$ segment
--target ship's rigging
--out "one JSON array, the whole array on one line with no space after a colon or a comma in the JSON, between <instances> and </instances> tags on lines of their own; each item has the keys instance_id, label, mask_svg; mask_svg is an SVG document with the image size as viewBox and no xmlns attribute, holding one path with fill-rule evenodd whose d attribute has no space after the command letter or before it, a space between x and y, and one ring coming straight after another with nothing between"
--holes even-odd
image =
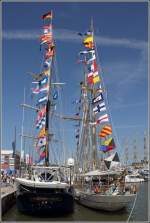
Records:
<instances>
[{"instance_id":1,"label":"ship's rigging","mask_svg":"<svg viewBox=\"0 0 150 223\"><path fill-rule=\"evenodd\" d=\"M80 96L78 113L79 127L76 131L77 131L76 137L77 141L77 157L79 168L84 172L91 170L94 170L100 165L98 153L104 154L108 153L115 148L115 144L113 136L112 126L111 119L108 107L107 97L107 93L104 85L102 69L99 62L96 44L94 37L94 33L93 22L91 22L91 28L84 35L80 34L83 38L83 44L85 49L79 52L79 60L83 66L83 70L84 76L82 82L80 83L81 89L81 96Z\"/></svg>"}]
</instances>

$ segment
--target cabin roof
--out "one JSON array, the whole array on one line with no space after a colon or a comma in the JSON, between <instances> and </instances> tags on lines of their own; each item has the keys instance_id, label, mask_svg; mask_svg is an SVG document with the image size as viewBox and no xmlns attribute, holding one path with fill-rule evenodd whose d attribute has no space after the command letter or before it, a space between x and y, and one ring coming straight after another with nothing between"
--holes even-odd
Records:
<instances>
[{"instance_id":1,"label":"cabin roof","mask_svg":"<svg viewBox=\"0 0 150 223\"><path fill-rule=\"evenodd\" d=\"M112 175L120 175L121 171L115 171L109 170L105 171L96 170L92 171L91 171L83 175L86 176L97 176Z\"/></svg>"}]
</instances>

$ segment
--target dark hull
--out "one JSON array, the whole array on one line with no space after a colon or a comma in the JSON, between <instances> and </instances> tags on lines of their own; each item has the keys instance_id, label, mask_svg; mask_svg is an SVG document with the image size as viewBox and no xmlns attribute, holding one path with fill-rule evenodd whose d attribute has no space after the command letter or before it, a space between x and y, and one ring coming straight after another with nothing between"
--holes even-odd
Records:
<instances>
[{"instance_id":1,"label":"dark hull","mask_svg":"<svg viewBox=\"0 0 150 223\"><path fill-rule=\"evenodd\" d=\"M42 190L44 191L24 191L22 192L18 191L17 194L16 201L18 210L21 212L27 213L30 214L41 214L48 215L63 214L69 213L73 212L74 208L74 199L72 194L68 192L60 191L56 193L46 190L48 191Z\"/></svg>"}]
</instances>

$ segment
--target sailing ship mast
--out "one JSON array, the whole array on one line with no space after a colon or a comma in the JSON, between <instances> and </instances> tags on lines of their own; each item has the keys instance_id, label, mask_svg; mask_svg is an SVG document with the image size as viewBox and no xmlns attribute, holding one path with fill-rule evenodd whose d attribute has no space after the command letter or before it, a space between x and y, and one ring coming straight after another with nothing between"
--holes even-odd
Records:
<instances>
[{"instance_id":1,"label":"sailing ship mast","mask_svg":"<svg viewBox=\"0 0 150 223\"><path fill-rule=\"evenodd\" d=\"M93 151L92 149L93 153L93 161L92 166L93 168L91 169L95 170L97 166L97 153L96 138L96 127L94 124L92 127L92 132L93 140L92 138ZM93 35L93 40L95 46L94 35L94 29L93 20L91 17L91 31ZM94 99L96 95L95 94L95 88L93 84L91 94L92 99L93 97ZM95 118L93 111L92 114L92 119L94 123L96 121Z\"/></svg>"},{"instance_id":2,"label":"sailing ship mast","mask_svg":"<svg viewBox=\"0 0 150 223\"><path fill-rule=\"evenodd\" d=\"M129 158L128 145L128 139L126 139L125 142L124 155L125 163L125 167L129 166L128 165Z\"/></svg>"},{"instance_id":3,"label":"sailing ship mast","mask_svg":"<svg viewBox=\"0 0 150 223\"><path fill-rule=\"evenodd\" d=\"M133 163L136 165L138 163L137 154L137 143L136 139L134 139L133 144Z\"/></svg>"},{"instance_id":4,"label":"sailing ship mast","mask_svg":"<svg viewBox=\"0 0 150 223\"><path fill-rule=\"evenodd\" d=\"M44 53L44 60L43 69L41 73L36 75L32 73L32 78L37 81L35 82L31 82L37 84L35 88L32 88L32 93L37 95L38 97L38 102L36 105L36 111L38 112L36 122L36 128L40 130L36 138L36 143L37 147L41 153L40 154L40 158L38 162L37 160L37 163L44 159L44 164L47 168L49 165L49 146L50 136L53 134L49 134L49 119L50 117L53 104L52 101L52 87L56 83L52 83L53 62L54 56L55 47L52 29L52 24L53 12L51 11L42 16L43 24L43 28L42 26L43 31L42 35L40 37L40 50L41 48Z\"/></svg>"},{"instance_id":5,"label":"sailing ship mast","mask_svg":"<svg viewBox=\"0 0 150 223\"><path fill-rule=\"evenodd\" d=\"M52 161L52 154L49 158L49 151L51 145L52 144L51 139L54 134L51 132L52 126L51 122L53 116L55 112L56 101L58 97L58 93L55 87L64 83L55 82L56 78L56 74L53 69L54 63L54 55L55 47L52 30L52 10L42 16L43 23L42 30L42 34L40 37L40 44L43 56L44 62L42 59L42 68L39 74L31 74L34 80L32 83L33 85L32 92L35 96L34 101L36 104L36 106L32 106L26 105L24 100L23 108L30 108L36 111L35 127L38 132L34 138L34 146L36 151L38 155L38 159L36 156L35 165L31 166L28 174L21 178L16 178L17 186L16 201L18 210L22 212L52 214L62 212L60 213L65 213L72 212L74 208L74 202L73 195L71 191L69 191L70 185L64 179L66 178L65 174L65 166L61 166L59 162L59 166L53 165ZM22 133L22 137L28 137L32 138L32 136L23 135L23 130ZM59 140L53 139L56 143ZM54 158L54 163L58 162ZM53 156L55 156L54 152Z\"/></svg>"},{"instance_id":6,"label":"sailing ship mast","mask_svg":"<svg viewBox=\"0 0 150 223\"><path fill-rule=\"evenodd\" d=\"M45 166L49 166L49 118L51 106L51 98L50 100L51 92L51 83L52 67L53 63L54 49L55 45L54 47L54 43L52 29L52 23L53 13L51 10L50 15L50 20L49 27L51 27L51 36L49 38L49 43L50 45L48 46L48 50L53 51L53 56L51 58L51 66L48 67L48 87L49 85L48 92L48 98L46 106L46 115L45 132L46 138L45 155ZM52 37L52 41L50 40Z\"/></svg>"},{"instance_id":7,"label":"sailing ship mast","mask_svg":"<svg viewBox=\"0 0 150 223\"><path fill-rule=\"evenodd\" d=\"M86 49L86 50L80 52L79 54L81 58L79 61L83 63L84 71L84 81L81 87L81 92L82 96L83 118L80 134L80 142L79 144L81 153L84 153L86 146L84 141L88 134L87 127L89 130L90 135L88 138L91 142L91 149L92 147L91 156L91 169L94 170L98 167L97 140L97 133L98 127L100 127L99 138L100 146L100 150L104 153L109 153L109 151L115 148L114 139L109 135L112 135L112 128L110 124L110 120L107 113L106 105L104 101L108 97L104 98L103 91L102 87L104 85L101 74L101 70L98 64L97 57L98 57L94 35L93 21L91 18L91 23L90 30L86 33L84 38L83 43ZM100 113L101 116L97 120L96 114ZM83 34L80 35L83 36ZM101 85L102 82L102 86Z\"/></svg>"},{"instance_id":8,"label":"sailing ship mast","mask_svg":"<svg viewBox=\"0 0 150 223\"><path fill-rule=\"evenodd\" d=\"M147 136L145 131L144 133L144 158L143 159L145 164L147 164L148 157L147 159L148 156L147 151Z\"/></svg>"}]
</instances>

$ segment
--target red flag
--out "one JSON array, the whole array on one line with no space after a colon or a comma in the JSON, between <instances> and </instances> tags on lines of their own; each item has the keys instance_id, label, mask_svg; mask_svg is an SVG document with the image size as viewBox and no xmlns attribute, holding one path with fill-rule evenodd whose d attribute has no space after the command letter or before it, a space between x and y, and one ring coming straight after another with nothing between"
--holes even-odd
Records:
<instances>
[{"instance_id":1,"label":"red flag","mask_svg":"<svg viewBox=\"0 0 150 223\"><path fill-rule=\"evenodd\" d=\"M50 33L46 33L48 34L44 34L40 36L40 40L42 41L49 38L51 41L52 39L52 34Z\"/></svg>"},{"instance_id":2,"label":"red flag","mask_svg":"<svg viewBox=\"0 0 150 223\"><path fill-rule=\"evenodd\" d=\"M45 14L40 18L44 19L52 19L53 15L52 17L52 11L49 12Z\"/></svg>"},{"instance_id":3,"label":"red flag","mask_svg":"<svg viewBox=\"0 0 150 223\"><path fill-rule=\"evenodd\" d=\"M49 46L45 55L45 59L49 59L50 58L53 56L54 56L54 46Z\"/></svg>"},{"instance_id":4,"label":"red flag","mask_svg":"<svg viewBox=\"0 0 150 223\"><path fill-rule=\"evenodd\" d=\"M52 34L48 33L50 34L44 35L43 34L40 38L41 43L39 44L44 44L45 43L50 44L52 41Z\"/></svg>"},{"instance_id":5,"label":"red flag","mask_svg":"<svg viewBox=\"0 0 150 223\"><path fill-rule=\"evenodd\" d=\"M96 60L93 60L91 66L92 71L94 72L98 71Z\"/></svg>"}]
</instances>

